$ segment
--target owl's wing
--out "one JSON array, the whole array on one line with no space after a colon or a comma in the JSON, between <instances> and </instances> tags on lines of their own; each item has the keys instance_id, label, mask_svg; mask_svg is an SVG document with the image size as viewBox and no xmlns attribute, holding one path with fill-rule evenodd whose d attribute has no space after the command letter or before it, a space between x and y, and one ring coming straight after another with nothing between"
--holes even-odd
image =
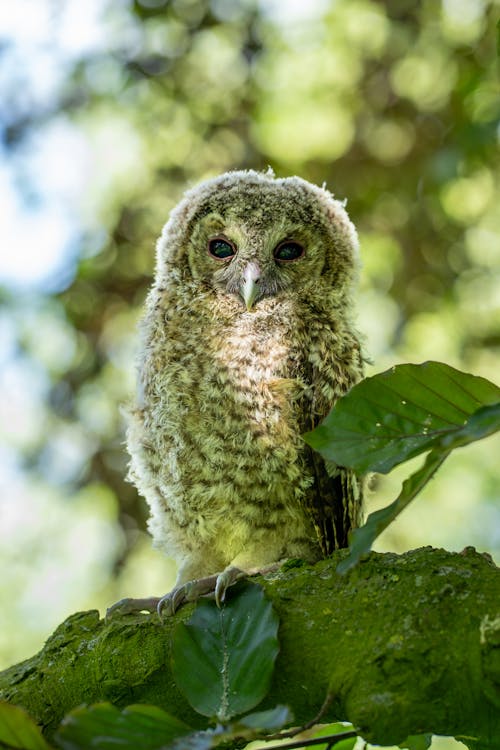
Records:
<instances>
[{"instance_id":1,"label":"owl's wing","mask_svg":"<svg viewBox=\"0 0 500 750\"><path fill-rule=\"evenodd\" d=\"M361 520L362 502L362 480L352 471L332 465L330 471L323 458L310 448L310 465L313 471L314 482L309 495L309 509L323 555L328 556L336 549L348 547L348 532L359 525Z\"/></svg>"},{"instance_id":2,"label":"owl's wing","mask_svg":"<svg viewBox=\"0 0 500 750\"><path fill-rule=\"evenodd\" d=\"M328 556L336 549L348 547L348 532L360 525L362 518L363 480L351 470L342 468L329 461L325 461L320 454L307 446L307 460L313 474L314 480L308 496L309 509L323 555ZM330 410L326 403L318 404L318 399L313 397L307 419L309 431L314 429Z\"/></svg>"}]
</instances>

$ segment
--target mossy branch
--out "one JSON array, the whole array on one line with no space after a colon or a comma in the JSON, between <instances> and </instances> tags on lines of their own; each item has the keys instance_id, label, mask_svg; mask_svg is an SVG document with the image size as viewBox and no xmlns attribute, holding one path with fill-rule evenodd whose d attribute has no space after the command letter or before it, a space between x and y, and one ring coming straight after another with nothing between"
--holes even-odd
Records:
<instances>
[{"instance_id":1,"label":"mossy branch","mask_svg":"<svg viewBox=\"0 0 500 750\"><path fill-rule=\"evenodd\" d=\"M368 740L381 744L394 744L413 734L428 732L500 742L500 570L486 557L469 548L458 554L424 547L402 555L373 553L346 576L339 576L335 569L345 550L314 566L291 567L261 581L280 618L280 652L271 689L262 708L282 703L290 705L298 722L306 722L317 713L327 694L334 696L326 719L350 720ZM194 713L174 684L170 666L171 632L179 618L188 619L192 604L161 624L154 615L125 615L105 623L96 611L74 614L58 627L39 654L0 673L0 697L26 708L50 737L66 712L79 704L108 700L121 707L138 702L157 705L194 726L204 726L204 718Z\"/></svg>"}]
</instances>

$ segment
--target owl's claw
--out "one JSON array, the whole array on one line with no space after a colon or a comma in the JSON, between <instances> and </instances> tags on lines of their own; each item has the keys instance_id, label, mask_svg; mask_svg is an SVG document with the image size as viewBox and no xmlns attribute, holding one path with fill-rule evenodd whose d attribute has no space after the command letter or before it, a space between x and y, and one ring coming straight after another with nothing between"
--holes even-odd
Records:
<instances>
[{"instance_id":1,"label":"owl's claw","mask_svg":"<svg viewBox=\"0 0 500 750\"><path fill-rule=\"evenodd\" d=\"M176 587L170 592L159 599L157 605L156 610L159 617L161 620L165 616L169 617L174 615L178 608L185 602L189 601L187 588L188 584L183 584L183 585Z\"/></svg>"},{"instance_id":2,"label":"owl's claw","mask_svg":"<svg viewBox=\"0 0 500 750\"><path fill-rule=\"evenodd\" d=\"M205 578L197 579L192 580L175 587L173 590L159 599L157 605L156 610L161 620L163 616L172 617L181 605L190 602L195 601L200 597L214 592L216 583L217 576L210 576Z\"/></svg>"},{"instance_id":3,"label":"owl's claw","mask_svg":"<svg viewBox=\"0 0 500 750\"><path fill-rule=\"evenodd\" d=\"M146 598L123 598L114 604L106 610L105 621L109 621L114 615L118 614L120 615L140 612L145 611L152 613L156 611L159 601L158 597L148 597Z\"/></svg>"},{"instance_id":4,"label":"owl's claw","mask_svg":"<svg viewBox=\"0 0 500 750\"><path fill-rule=\"evenodd\" d=\"M214 589L216 603L219 608L224 602L227 589L232 585L242 578L248 575L246 572L234 566L229 566L216 577L215 590Z\"/></svg>"}]
</instances>

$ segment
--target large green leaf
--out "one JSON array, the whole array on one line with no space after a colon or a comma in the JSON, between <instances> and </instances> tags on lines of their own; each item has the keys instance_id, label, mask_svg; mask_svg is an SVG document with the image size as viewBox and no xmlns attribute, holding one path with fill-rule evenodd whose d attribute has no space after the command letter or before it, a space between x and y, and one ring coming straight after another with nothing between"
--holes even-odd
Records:
<instances>
[{"instance_id":1,"label":"large green leaf","mask_svg":"<svg viewBox=\"0 0 500 750\"><path fill-rule=\"evenodd\" d=\"M57 745L64 750L87 750L92 747L98 750L138 750L159 750L175 739L192 731L190 727L157 707L146 705L132 705L121 711L109 703L101 703L86 707L80 707L73 710L66 716L54 738Z\"/></svg>"},{"instance_id":2,"label":"large green leaf","mask_svg":"<svg viewBox=\"0 0 500 750\"><path fill-rule=\"evenodd\" d=\"M234 593L220 609L211 601L201 601L188 623L179 623L173 634L172 667L174 676L179 688L198 713L226 723L233 717L246 712L258 704L268 691L275 660L279 649L277 640L278 618L260 587L252 583L234 589Z\"/></svg>"},{"instance_id":3,"label":"large green leaf","mask_svg":"<svg viewBox=\"0 0 500 750\"><path fill-rule=\"evenodd\" d=\"M429 452L424 465L404 481L399 497L394 502L370 515L365 525L353 531L350 537L350 554L336 569L342 573L354 566L370 549L375 539L419 493L453 449L464 446L500 430L500 388L487 380L462 372L442 363L429 362L422 365L400 365L390 370L362 381L337 403L323 423L314 431L305 436L306 441L327 459L361 473L369 471L388 472L395 466L423 452Z\"/></svg>"},{"instance_id":4,"label":"large green leaf","mask_svg":"<svg viewBox=\"0 0 500 750\"><path fill-rule=\"evenodd\" d=\"M438 445L445 446L460 434L464 439L461 445L471 441L475 423L471 418L480 408L500 401L500 388L486 379L462 372L440 362L428 362L420 365L403 364L362 381L341 398L318 428L304 435L306 442L328 459L340 466L349 467L360 473L371 471L386 473L398 464ZM479 436L495 431L499 426L490 411L490 429Z\"/></svg>"},{"instance_id":5,"label":"large green leaf","mask_svg":"<svg viewBox=\"0 0 500 750\"><path fill-rule=\"evenodd\" d=\"M24 750L50 750L49 746L43 737L40 730L31 717L21 707L9 704L0 700L0 747L17 748Z\"/></svg>"},{"instance_id":6,"label":"large green leaf","mask_svg":"<svg viewBox=\"0 0 500 750\"><path fill-rule=\"evenodd\" d=\"M337 566L338 573L344 573L355 565L363 555L369 552L374 541L387 526L399 515L424 487L454 448L461 447L500 430L500 403L478 409L470 418L462 428L454 433L446 433L439 442L429 453L423 465L405 480L398 498L391 504L370 514L365 524L351 533L350 538L350 555Z\"/></svg>"}]
</instances>

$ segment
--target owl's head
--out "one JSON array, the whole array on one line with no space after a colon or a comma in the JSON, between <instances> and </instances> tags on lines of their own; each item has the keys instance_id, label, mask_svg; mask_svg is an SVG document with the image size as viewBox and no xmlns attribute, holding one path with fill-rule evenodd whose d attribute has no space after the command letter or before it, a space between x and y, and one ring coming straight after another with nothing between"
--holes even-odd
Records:
<instances>
[{"instance_id":1,"label":"owl's head","mask_svg":"<svg viewBox=\"0 0 500 750\"><path fill-rule=\"evenodd\" d=\"M165 226L157 247L157 283L163 286L175 281L194 281L218 294L228 295L249 311L259 305L259 301L290 292L300 295L302 289L312 285L325 291L336 290L348 295L358 272L358 244L356 232L342 204L325 189L317 187L298 177L275 179L271 172L233 171L204 182L187 192Z\"/></svg>"}]
</instances>

